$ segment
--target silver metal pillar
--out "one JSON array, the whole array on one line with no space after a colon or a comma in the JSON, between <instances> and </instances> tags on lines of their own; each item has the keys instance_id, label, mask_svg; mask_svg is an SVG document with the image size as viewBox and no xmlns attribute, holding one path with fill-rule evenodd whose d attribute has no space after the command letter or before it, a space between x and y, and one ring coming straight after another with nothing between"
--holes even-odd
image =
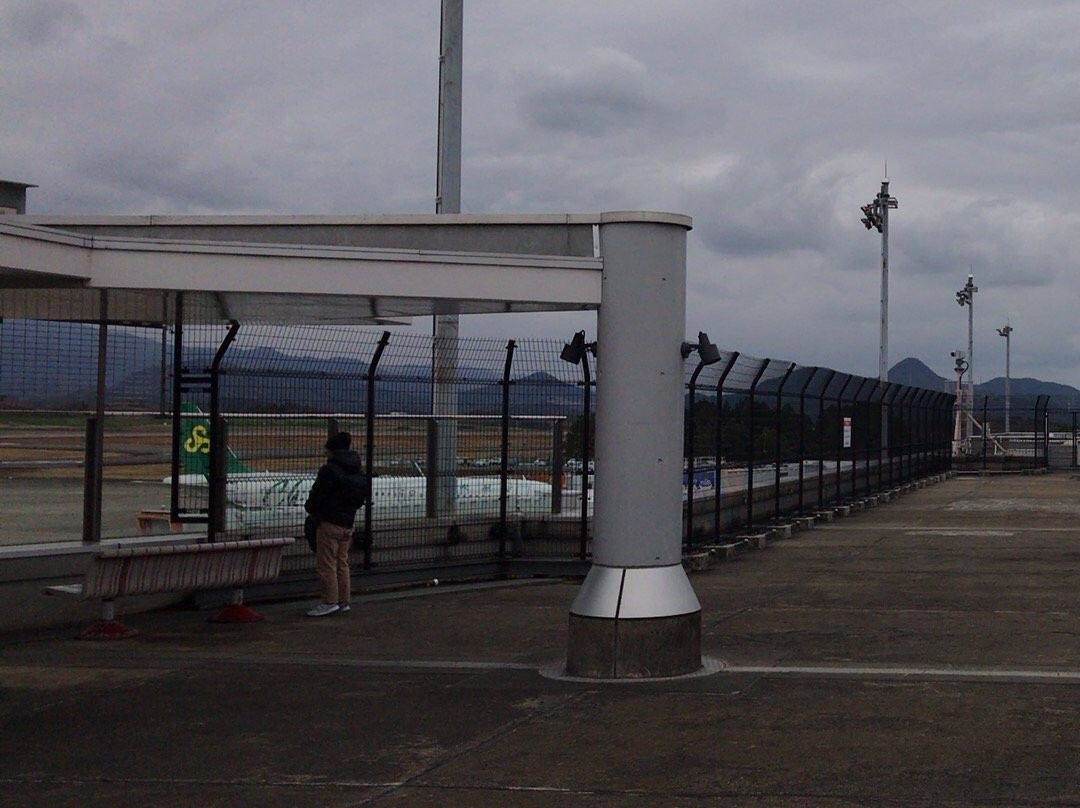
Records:
<instances>
[{"instance_id":1,"label":"silver metal pillar","mask_svg":"<svg viewBox=\"0 0 1080 808\"><path fill-rule=\"evenodd\" d=\"M593 565L570 610L567 673L598 678L634 678L678 675L700 669L700 605L681 564L683 412L682 342L685 336L686 227L670 223L602 223L599 235L604 262L602 300L598 320L597 387Z\"/></svg>"},{"instance_id":2,"label":"silver metal pillar","mask_svg":"<svg viewBox=\"0 0 1080 808\"><path fill-rule=\"evenodd\" d=\"M436 213L459 213L461 161L463 0L442 0L440 33L438 133ZM436 315L433 324L433 379L432 414L438 416L457 416L458 314ZM452 515L456 508L457 442L457 421L453 417L436 420L438 450L434 469L429 469L429 474L433 474L434 512L440 515Z\"/></svg>"}]
</instances>

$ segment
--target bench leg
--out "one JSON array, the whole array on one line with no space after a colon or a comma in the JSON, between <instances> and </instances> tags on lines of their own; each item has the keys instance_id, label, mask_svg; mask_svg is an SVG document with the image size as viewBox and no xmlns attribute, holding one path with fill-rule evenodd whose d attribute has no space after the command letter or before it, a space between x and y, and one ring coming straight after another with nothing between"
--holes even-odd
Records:
<instances>
[{"instance_id":1,"label":"bench leg","mask_svg":"<svg viewBox=\"0 0 1080 808\"><path fill-rule=\"evenodd\" d=\"M233 593L233 602L219 611L216 615L210 618L211 622L220 623L249 623L265 620L264 615L243 604L243 588L236 588Z\"/></svg>"},{"instance_id":2,"label":"bench leg","mask_svg":"<svg viewBox=\"0 0 1080 808\"><path fill-rule=\"evenodd\" d=\"M114 600L103 600L102 605L102 620L82 630L75 636L79 639L90 640L113 640L129 638L139 634L138 630L120 622L115 619Z\"/></svg>"}]
</instances>

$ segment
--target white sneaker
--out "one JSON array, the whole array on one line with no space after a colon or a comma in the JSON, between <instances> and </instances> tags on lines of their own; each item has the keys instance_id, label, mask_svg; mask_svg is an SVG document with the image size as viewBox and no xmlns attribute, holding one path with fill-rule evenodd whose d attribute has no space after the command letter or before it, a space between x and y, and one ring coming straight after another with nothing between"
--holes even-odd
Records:
<instances>
[{"instance_id":1,"label":"white sneaker","mask_svg":"<svg viewBox=\"0 0 1080 808\"><path fill-rule=\"evenodd\" d=\"M340 612L344 613L350 611L351 607L348 602L338 604Z\"/></svg>"},{"instance_id":2,"label":"white sneaker","mask_svg":"<svg viewBox=\"0 0 1080 808\"><path fill-rule=\"evenodd\" d=\"M329 604L321 603L307 612L307 616L312 617L319 617L328 615L338 611L340 607L336 604Z\"/></svg>"}]
</instances>

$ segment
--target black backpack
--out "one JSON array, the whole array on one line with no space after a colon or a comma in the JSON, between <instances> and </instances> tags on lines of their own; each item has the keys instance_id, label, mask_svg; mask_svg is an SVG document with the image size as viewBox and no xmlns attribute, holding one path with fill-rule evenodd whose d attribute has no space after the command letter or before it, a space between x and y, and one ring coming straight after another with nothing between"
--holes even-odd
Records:
<instances>
[{"instance_id":1,"label":"black backpack","mask_svg":"<svg viewBox=\"0 0 1080 808\"><path fill-rule=\"evenodd\" d=\"M344 502L348 507L358 509L365 505L369 499L371 491L371 485L370 478L365 474L359 472L351 475L342 475L339 479L340 491Z\"/></svg>"}]
</instances>

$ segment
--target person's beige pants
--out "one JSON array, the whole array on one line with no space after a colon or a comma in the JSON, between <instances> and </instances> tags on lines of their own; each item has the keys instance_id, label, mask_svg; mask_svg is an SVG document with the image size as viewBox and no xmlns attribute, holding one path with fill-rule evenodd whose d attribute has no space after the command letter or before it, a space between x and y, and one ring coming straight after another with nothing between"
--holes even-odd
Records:
<instances>
[{"instance_id":1,"label":"person's beige pants","mask_svg":"<svg viewBox=\"0 0 1080 808\"><path fill-rule=\"evenodd\" d=\"M316 567L320 582L320 591L322 602L328 604L343 604L350 601L350 574L348 552L352 537L352 529L321 521L316 533Z\"/></svg>"}]
</instances>

